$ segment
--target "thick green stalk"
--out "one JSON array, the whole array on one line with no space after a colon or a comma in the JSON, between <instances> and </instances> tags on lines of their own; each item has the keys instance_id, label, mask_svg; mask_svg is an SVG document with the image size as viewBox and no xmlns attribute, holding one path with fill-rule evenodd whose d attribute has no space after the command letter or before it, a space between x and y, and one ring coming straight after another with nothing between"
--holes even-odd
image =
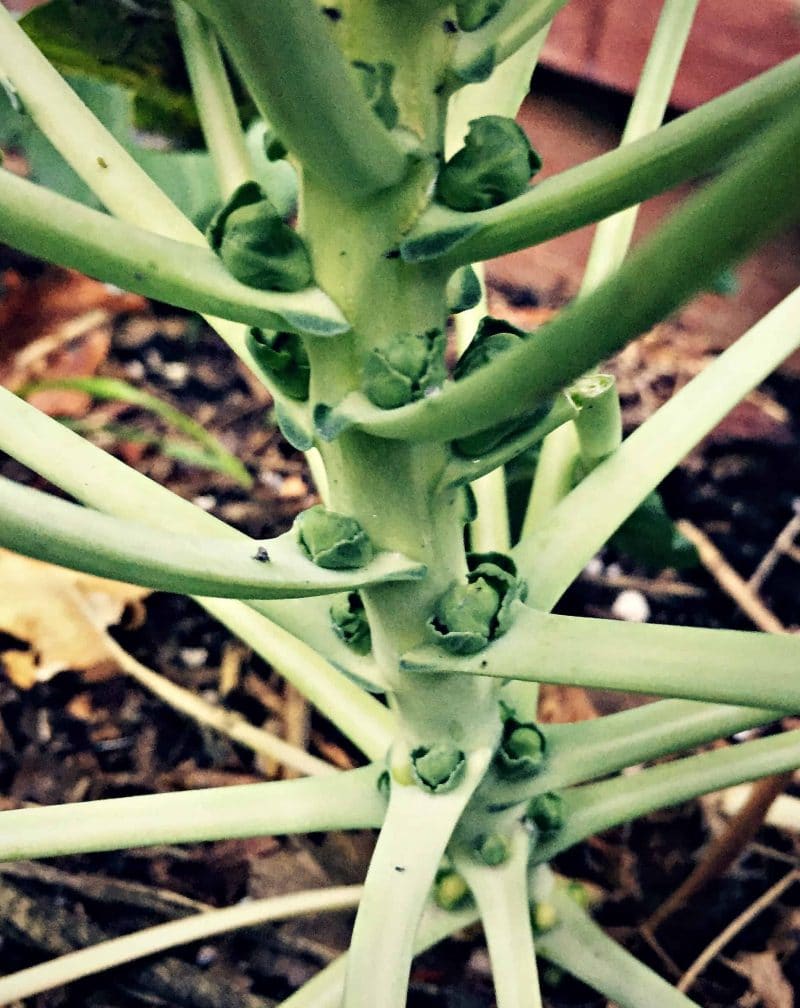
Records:
<instances>
[{"instance_id":1,"label":"thick green stalk","mask_svg":"<svg viewBox=\"0 0 800 1008\"><path fill-rule=\"evenodd\" d=\"M552 322L538 330L534 339L523 341L478 371L447 387L443 393L394 410L365 410L358 425L364 430L384 438L446 440L482 430L508 418L528 412L597 363L618 350L711 283L721 269L800 217L797 193L800 177L796 152L800 139L800 109L796 106L746 147L735 165L688 202L624 263L620 270L596 290L562 311Z\"/></svg>"},{"instance_id":2,"label":"thick green stalk","mask_svg":"<svg viewBox=\"0 0 800 1008\"><path fill-rule=\"evenodd\" d=\"M456 859L456 866L467 882L477 905L490 956L497 1008L541 1008L542 1003L538 975L527 884L529 836L518 826L514 831L509 858L502 864L492 867L477 863L474 858L464 856Z\"/></svg>"},{"instance_id":3,"label":"thick green stalk","mask_svg":"<svg viewBox=\"0 0 800 1008\"><path fill-rule=\"evenodd\" d=\"M73 268L130 290L196 311L267 328L289 328L324 336L347 331L347 323L332 301L316 287L292 294L259 290L236 281L210 249L162 236L132 224L115 219L5 171L0 171L0 239L23 251L62 266Z\"/></svg>"},{"instance_id":4,"label":"thick green stalk","mask_svg":"<svg viewBox=\"0 0 800 1008\"><path fill-rule=\"evenodd\" d=\"M439 666L447 676L458 673L596 687L675 697L780 709L800 708L800 640L790 635L630 623L620 621L547 614L517 603L514 625L504 636L476 655L464 657L445 655L435 647L422 648L403 657L403 668L431 674Z\"/></svg>"},{"instance_id":5,"label":"thick green stalk","mask_svg":"<svg viewBox=\"0 0 800 1008\"><path fill-rule=\"evenodd\" d=\"M800 56L795 58L687 114L650 135L541 182L528 193L496 208L466 214L434 204L423 214L408 234L400 251L410 261L444 259L450 269L531 246L614 214L680 183L715 170L747 137L780 114L782 108L796 96L800 80Z\"/></svg>"},{"instance_id":6,"label":"thick green stalk","mask_svg":"<svg viewBox=\"0 0 800 1008\"><path fill-rule=\"evenodd\" d=\"M158 531L143 523L118 518L71 503L0 477L0 544L28 556L70 568L163 591L227 598L284 599L338 593L388 581L424 578L425 566L404 560L400 555L379 553L361 568L348 571L324 570L305 556L294 531L272 539L254 540L244 536L241 546L227 537L187 536Z\"/></svg>"},{"instance_id":7,"label":"thick green stalk","mask_svg":"<svg viewBox=\"0 0 800 1008\"><path fill-rule=\"evenodd\" d=\"M542 449L539 457L521 532L521 540L531 536L544 519L568 494L573 487L577 463L579 458L579 444L577 432L574 423L567 422L551 432L543 442Z\"/></svg>"},{"instance_id":8,"label":"thick green stalk","mask_svg":"<svg viewBox=\"0 0 800 1008\"><path fill-rule=\"evenodd\" d=\"M622 444L614 456L602 463L573 491L534 534L524 538L515 549L515 559L529 580L529 604L543 610L552 608L575 577L607 539L688 452L740 401L800 345L800 288L783 301L687 385Z\"/></svg>"},{"instance_id":9,"label":"thick green stalk","mask_svg":"<svg viewBox=\"0 0 800 1008\"><path fill-rule=\"evenodd\" d=\"M381 825L386 807L377 787L379 765L344 773L295 780L173 793L110 799L49 807L0 812L0 861L7 861L122 849L131 847L334 830L373 828Z\"/></svg>"},{"instance_id":10,"label":"thick green stalk","mask_svg":"<svg viewBox=\"0 0 800 1008\"><path fill-rule=\"evenodd\" d=\"M399 182L408 168L408 157L399 140L387 130L368 105L353 74L345 62L314 0L204 0L194 3L213 23L261 112L302 165L305 172L314 176L321 184L354 201Z\"/></svg>"},{"instance_id":11,"label":"thick green stalk","mask_svg":"<svg viewBox=\"0 0 800 1008\"><path fill-rule=\"evenodd\" d=\"M9 1004L121 965L189 943L207 939L226 932L306 915L341 910L357 905L362 890L361 886L343 886L292 893L287 895L243 902L231 907L208 911L150 927L97 944L0 978L0 1003Z\"/></svg>"},{"instance_id":12,"label":"thick green stalk","mask_svg":"<svg viewBox=\"0 0 800 1008\"><path fill-rule=\"evenodd\" d=\"M636 774L581 786L565 792L565 825L554 837L534 849L532 857L537 862L552 860L555 855L585 838L658 809L670 807L706 793L796 768L800 762L800 729L648 768Z\"/></svg>"},{"instance_id":13,"label":"thick green stalk","mask_svg":"<svg viewBox=\"0 0 800 1008\"><path fill-rule=\"evenodd\" d=\"M254 170L241 128L238 113L217 39L204 17L196 12L183 0L173 0L174 13L197 110L207 147L212 159L223 200L227 198L238 186L254 177Z\"/></svg>"}]
</instances>

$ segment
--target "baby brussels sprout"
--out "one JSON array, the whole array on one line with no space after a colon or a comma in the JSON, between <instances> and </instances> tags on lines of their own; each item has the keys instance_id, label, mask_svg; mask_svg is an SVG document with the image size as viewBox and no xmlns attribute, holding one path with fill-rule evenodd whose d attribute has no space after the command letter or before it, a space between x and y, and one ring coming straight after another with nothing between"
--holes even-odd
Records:
<instances>
[{"instance_id":1,"label":"baby brussels sprout","mask_svg":"<svg viewBox=\"0 0 800 1008\"><path fill-rule=\"evenodd\" d=\"M352 65L356 71L365 97L370 104L374 112L387 128L391 130L397 126L399 118L399 109L392 95L392 84L395 71L393 65L387 62L369 63L362 61L355 61Z\"/></svg>"},{"instance_id":2,"label":"baby brussels sprout","mask_svg":"<svg viewBox=\"0 0 800 1008\"><path fill-rule=\"evenodd\" d=\"M312 279L311 261L302 239L283 219L257 183L247 182L238 187L224 207L216 214L207 228L206 235L210 245L234 277L241 282L260 289L293 292L308 286Z\"/></svg>"},{"instance_id":3,"label":"baby brussels sprout","mask_svg":"<svg viewBox=\"0 0 800 1008\"><path fill-rule=\"evenodd\" d=\"M500 743L495 756L495 767L498 775L506 779L521 779L534 776L540 772L545 762L545 738L534 723L519 721L509 712L505 719Z\"/></svg>"},{"instance_id":4,"label":"baby brussels sprout","mask_svg":"<svg viewBox=\"0 0 800 1008\"><path fill-rule=\"evenodd\" d=\"M465 879L457 872L451 869L446 869L438 874L434 886L433 895L435 903L441 908L448 911L454 911L460 909L466 902L471 894Z\"/></svg>"},{"instance_id":5,"label":"baby brussels sprout","mask_svg":"<svg viewBox=\"0 0 800 1008\"><path fill-rule=\"evenodd\" d=\"M541 159L531 146L523 130L512 119L500 116L485 116L472 121L463 146L442 168L437 179L435 194L438 201L455 210L470 212L487 209L504 203L520 195L525 191L532 176L541 166Z\"/></svg>"},{"instance_id":6,"label":"baby brussels sprout","mask_svg":"<svg viewBox=\"0 0 800 1008\"><path fill-rule=\"evenodd\" d=\"M309 392L310 372L309 359L304 345L299 335L289 332L273 332L252 327L247 334L247 346L263 370L286 396L299 400L307 400Z\"/></svg>"},{"instance_id":7,"label":"baby brussels sprout","mask_svg":"<svg viewBox=\"0 0 800 1008\"><path fill-rule=\"evenodd\" d=\"M479 28L501 10L506 0L456 0L456 9L459 28L463 31L470 32Z\"/></svg>"},{"instance_id":8,"label":"baby brussels sprout","mask_svg":"<svg viewBox=\"0 0 800 1008\"><path fill-rule=\"evenodd\" d=\"M372 350L365 359L363 371L363 390L368 399L375 405L384 409L396 408L422 397L427 390L441 384L445 377L444 352L445 335L441 330L433 329L421 334L399 333L389 345L380 349Z\"/></svg>"},{"instance_id":9,"label":"baby brussels sprout","mask_svg":"<svg viewBox=\"0 0 800 1008\"><path fill-rule=\"evenodd\" d=\"M482 579L491 586L498 595L499 605L495 615L495 625L493 629L493 638L500 636L508 630L512 620L511 605L516 600L524 602L527 596L527 581L518 577L515 563L509 556L496 552L489 553L469 553L467 559L470 580Z\"/></svg>"},{"instance_id":10,"label":"baby brussels sprout","mask_svg":"<svg viewBox=\"0 0 800 1008\"><path fill-rule=\"evenodd\" d=\"M360 655L367 655L371 648L371 633L369 624L359 592L351 592L346 595L336 599L331 606L330 613L334 631L346 645Z\"/></svg>"},{"instance_id":11,"label":"baby brussels sprout","mask_svg":"<svg viewBox=\"0 0 800 1008\"><path fill-rule=\"evenodd\" d=\"M532 907L531 920L533 930L535 935L540 935L552 930L559 921L557 909L552 903L546 902L537 903Z\"/></svg>"},{"instance_id":12,"label":"baby brussels sprout","mask_svg":"<svg viewBox=\"0 0 800 1008\"><path fill-rule=\"evenodd\" d=\"M554 792L548 792L536 796L528 805L524 818L535 826L540 838L548 838L558 832L564 824L564 803L560 795Z\"/></svg>"},{"instance_id":13,"label":"baby brussels sprout","mask_svg":"<svg viewBox=\"0 0 800 1008\"><path fill-rule=\"evenodd\" d=\"M433 639L451 654L474 654L481 650L491 641L505 633L511 622L511 603L517 599L524 600L527 590L526 582L517 576L516 567L511 558L499 553L468 554L468 571L466 583L454 583L438 600L434 613L428 624Z\"/></svg>"},{"instance_id":14,"label":"baby brussels sprout","mask_svg":"<svg viewBox=\"0 0 800 1008\"><path fill-rule=\"evenodd\" d=\"M416 747L411 753L411 768L414 781L424 790L437 794L446 793L455 789L460 783L466 770L466 760L464 752L446 743L438 743L431 746Z\"/></svg>"},{"instance_id":15,"label":"baby brussels sprout","mask_svg":"<svg viewBox=\"0 0 800 1008\"><path fill-rule=\"evenodd\" d=\"M510 845L508 839L501 834L494 833L479 836L476 840L474 846L474 852L477 859L488 866L493 867L500 865L508 859L510 852Z\"/></svg>"},{"instance_id":16,"label":"baby brussels sprout","mask_svg":"<svg viewBox=\"0 0 800 1008\"><path fill-rule=\"evenodd\" d=\"M479 278L472 266L467 265L456 270L449 279L446 290L448 314L456 314L473 308L479 304L481 297L481 286Z\"/></svg>"},{"instance_id":17,"label":"baby brussels sprout","mask_svg":"<svg viewBox=\"0 0 800 1008\"><path fill-rule=\"evenodd\" d=\"M300 545L315 564L326 569L354 569L362 567L373 558L372 544L360 524L353 518L330 511L319 504L301 513L295 523Z\"/></svg>"},{"instance_id":18,"label":"baby brussels sprout","mask_svg":"<svg viewBox=\"0 0 800 1008\"><path fill-rule=\"evenodd\" d=\"M498 593L481 577L472 583L453 584L438 601L433 618L428 622L436 641L451 654L467 655L476 653L485 647L491 638L500 601Z\"/></svg>"}]
</instances>

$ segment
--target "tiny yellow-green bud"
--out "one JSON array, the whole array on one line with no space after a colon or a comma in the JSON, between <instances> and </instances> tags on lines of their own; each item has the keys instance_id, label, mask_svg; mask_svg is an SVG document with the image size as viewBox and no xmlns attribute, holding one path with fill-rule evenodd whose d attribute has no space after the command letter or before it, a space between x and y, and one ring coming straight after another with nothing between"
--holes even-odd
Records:
<instances>
[{"instance_id":1,"label":"tiny yellow-green bud","mask_svg":"<svg viewBox=\"0 0 800 1008\"><path fill-rule=\"evenodd\" d=\"M552 929L558 922L558 914L554 905L547 902L535 903L532 913L532 923L535 934L542 934Z\"/></svg>"},{"instance_id":2,"label":"tiny yellow-green bud","mask_svg":"<svg viewBox=\"0 0 800 1008\"><path fill-rule=\"evenodd\" d=\"M359 523L355 519L329 510L319 504L301 513L295 524L300 545L315 564L326 569L355 569L363 566L373 558L372 544Z\"/></svg>"},{"instance_id":3,"label":"tiny yellow-green bud","mask_svg":"<svg viewBox=\"0 0 800 1008\"><path fill-rule=\"evenodd\" d=\"M510 852L510 845L508 839L499 833L481 835L476 839L474 849L476 857L487 866L494 867L503 863L508 859Z\"/></svg>"},{"instance_id":4,"label":"tiny yellow-green bud","mask_svg":"<svg viewBox=\"0 0 800 1008\"><path fill-rule=\"evenodd\" d=\"M454 871L447 871L438 878L434 887L434 902L444 910L453 911L459 909L466 901L470 894L469 888L464 878L458 873Z\"/></svg>"},{"instance_id":5,"label":"tiny yellow-green bud","mask_svg":"<svg viewBox=\"0 0 800 1008\"><path fill-rule=\"evenodd\" d=\"M433 793L445 793L453 790L460 784L466 769L466 760L464 752L446 743L438 743L431 746L418 747L411 752L412 773L417 784L422 788Z\"/></svg>"}]
</instances>

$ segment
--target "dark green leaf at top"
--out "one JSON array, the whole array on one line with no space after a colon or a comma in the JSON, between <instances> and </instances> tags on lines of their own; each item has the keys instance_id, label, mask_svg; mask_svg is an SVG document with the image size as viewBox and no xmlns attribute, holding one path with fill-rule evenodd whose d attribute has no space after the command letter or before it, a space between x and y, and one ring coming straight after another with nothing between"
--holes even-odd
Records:
<instances>
[{"instance_id":1,"label":"dark green leaf at top","mask_svg":"<svg viewBox=\"0 0 800 1008\"><path fill-rule=\"evenodd\" d=\"M468 212L483 210L502 204L520 195L525 191L532 176L541 166L541 160L530 144L523 130L512 119L499 116L485 116L472 121L464 145L442 168L437 179L435 195L439 202L453 209Z\"/></svg>"}]
</instances>

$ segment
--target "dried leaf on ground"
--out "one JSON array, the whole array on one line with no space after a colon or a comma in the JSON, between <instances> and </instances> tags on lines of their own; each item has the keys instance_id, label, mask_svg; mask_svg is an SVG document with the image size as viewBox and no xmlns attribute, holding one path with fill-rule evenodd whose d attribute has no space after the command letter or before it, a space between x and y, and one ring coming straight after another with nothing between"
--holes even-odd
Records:
<instances>
[{"instance_id":1,"label":"dried leaf on ground","mask_svg":"<svg viewBox=\"0 0 800 1008\"><path fill-rule=\"evenodd\" d=\"M5 673L19 689L29 689L38 681L47 680L58 672L68 669L85 672L92 681L103 677L116 666L108 650L103 631L119 621L126 606L145 598L150 592L146 589L67 570L23 557L6 550L0 550L0 582L3 586L0 602L0 635L7 635L5 641L0 636L0 664Z\"/></svg>"},{"instance_id":2,"label":"dried leaf on ground","mask_svg":"<svg viewBox=\"0 0 800 1008\"><path fill-rule=\"evenodd\" d=\"M753 993L757 995L763 1008L794 1008L795 1002L792 988L782 970L776 955L773 951L753 953L739 953L733 965L750 983Z\"/></svg>"}]
</instances>

